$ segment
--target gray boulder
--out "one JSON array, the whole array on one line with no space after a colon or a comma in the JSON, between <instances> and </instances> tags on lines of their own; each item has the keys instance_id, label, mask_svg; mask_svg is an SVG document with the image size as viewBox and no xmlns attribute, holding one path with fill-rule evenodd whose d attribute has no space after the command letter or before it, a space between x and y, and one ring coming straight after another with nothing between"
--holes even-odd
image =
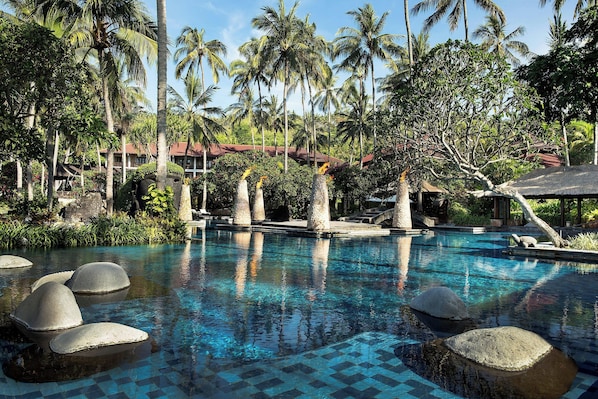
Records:
<instances>
[{"instance_id":1,"label":"gray boulder","mask_svg":"<svg viewBox=\"0 0 598 399\"><path fill-rule=\"evenodd\" d=\"M33 265L33 263L27 259L18 256L12 255L0 255L0 269L6 269L21 268L28 267Z\"/></svg>"},{"instance_id":2,"label":"gray boulder","mask_svg":"<svg viewBox=\"0 0 598 399\"><path fill-rule=\"evenodd\" d=\"M455 353L478 364L495 369L506 371L520 371L530 368L547 354L553 347L537 334L517 327L506 326L502 327L472 330L446 339L444 344Z\"/></svg>"},{"instance_id":3,"label":"gray boulder","mask_svg":"<svg viewBox=\"0 0 598 399\"><path fill-rule=\"evenodd\" d=\"M420 345L407 345L395 348L395 353L407 367L414 369L419 375L430 380L441 388L463 397L493 399L513 398L534 399L559 399L569 391L576 376L578 369L574 361L563 352L553 347L536 334L514 327L497 327L469 331L450 338L433 340Z\"/></svg>"},{"instance_id":4,"label":"gray boulder","mask_svg":"<svg viewBox=\"0 0 598 399\"><path fill-rule=\"evenodd\" d=\"M31 286L31 290L32 292L44 284L51 281L64 285L73 275L74 271L66 271L62 272L52 273L42 277L34 282Z\"/></svg>"},{"instance_id":5,"label":"gray boulder","mask_svg":"<svg viewBox=\"0 0 598 399\"><path fill-rule=\"evenodd\" d=\"M410 304L411 308L428 315L438 318L452 320L461 320L470 319L464 302L450 289L446 287L434 287L425 291L413 299Z\"/></svg>"},{"instance_id":6,"label":"gray boulder","mask_svg":"<svg viewBox=\"0 0 598 399\"><path fill-rule=\"evenodd\" d=\"M103 201L100 193L94 192L90 193L87 193L80 198L66 206L63 210L64 214L64 220L71 223L76 222L86 222L99 216L103 211Z\"/></svg>"},{"instance_id":7,"label":"gray boulder","mask_svg":"<svg viewBox=\"0 0 598 399\"><path fill-rule=\"evenodd\" d=\"M51 340L49 346L52 351L59 354L70 354L83 351L117 346L126 344L139 343L149 339L149 335L145 332L122 324L106 322L83 325L65 332L57 336Z\"/></svg>"},{"instance_id":8,"label":"gray boulder","mask_svg":"<svg viewBox=\"0 0 598 399\"><path fill-rule=\"evenodd\" d=\"M40 286L21 302L10 316L13 321L19 326L31 331L51 331L68 329L81 325L83 322L81 313L72 291L64 285L51 281Z\"/></svg>"},{"instance_id":9,"label":"gray boulder","mask_svg":"<svg viewBox=\"0 0 598 399\"><path fill-rule=\"evenodd\" d=\"M66 282L66 286L70 288L75 294L104 294L121 290L130 287L130 281L128 276L124 269L119 265L111 262L91 262L83 265L77 268L70 279Z\"/></svg>"}]
</instances>

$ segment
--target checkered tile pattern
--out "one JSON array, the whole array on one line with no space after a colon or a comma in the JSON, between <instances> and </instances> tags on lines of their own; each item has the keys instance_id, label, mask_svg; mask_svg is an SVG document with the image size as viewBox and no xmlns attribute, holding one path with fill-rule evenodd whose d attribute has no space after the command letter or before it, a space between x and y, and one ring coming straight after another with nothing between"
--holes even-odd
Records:
<instances>
[{"instance_id":1,"label":"checkered tile pattern","mask_svg":"<svg viewBox=\"0 0 598 399\"><path fill-rule=\"evenodd\" d=\"M140 398L251 398L260 399L273 398L306 399L310 398L417 399L448 399L460 397L443 390L420 377L405 366L393 352L397 346L416 343L412 340L404 340L390 334L369 332L357 335L351 339L297 355L239 365L223 365L206 359L195 361L191 364L181 364L172 351L164 350L134 364L122 365L108 372L99 373L93 377L69 382L37 384L17 383L0 374L0 398L104 398L117 399ZM582 367L566 399L598 397L598 377L587 374Z\"/></svg>"}]
</instances>

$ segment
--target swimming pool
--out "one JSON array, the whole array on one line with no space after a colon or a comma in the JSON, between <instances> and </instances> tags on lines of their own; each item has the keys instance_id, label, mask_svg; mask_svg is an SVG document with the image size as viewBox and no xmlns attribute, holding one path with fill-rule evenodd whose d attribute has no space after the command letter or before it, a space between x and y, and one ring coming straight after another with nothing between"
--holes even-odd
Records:
<instances>
[{"instance_id":1,"label":"swimming pool","mask_svg":"<svg viewBox=\"0 0 598 399\"><path fill-rule=\"evenodd\" d=\"M0 275L0 285L5 299L44 274L73 269L87 262L108 261L122 265L131 277L132 286L124 302L96 304L82 308L84 322L114 321L148 331L159 348L145 358L76 380L33 384L14 381L0 373L0 397L224 397L421 397L423 391L429 398L456 398L412 373L392 354L393 346L429 340L435 336L409 312L410 300L428 288L439 285L448 286L464 300L472 317L482 327L513 325L534 331L575 359L581 369L568 398L582 397L595 390L598 360L598 269L596 265L509 258L501 254L509 239L508 233L440 233L411 237L397 236L319 239L286 235L203 229L193 243L137 247L102 247L45 251L23 251L16 253L33 261L33 268ZM0 355L3 364L30 344L0 339Z\"/></svg>"}]
</instances>

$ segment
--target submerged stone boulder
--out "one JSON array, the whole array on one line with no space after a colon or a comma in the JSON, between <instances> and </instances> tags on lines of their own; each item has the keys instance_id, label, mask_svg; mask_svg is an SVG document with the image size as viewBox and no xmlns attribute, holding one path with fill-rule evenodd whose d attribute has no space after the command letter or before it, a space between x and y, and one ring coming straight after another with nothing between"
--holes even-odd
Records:
<instances>
[{"instance_id":1,"label":"submerged stone boulder","mask_svg":"<svg viewBox=\"0 0 598 399\"><path fill-rule=\"evenodd\" d=\"M63 272L52 273L42 277L34 282L31 286L31 290L32 292L44 284L51 281L59 283L64 285L73 275L74 271L65 271Z\"/></svg>"},{"instance_id":2,"label":"submerged stone boulder","mask_svg":"<svg viewBox=\"0 0 598 399\"><path fill-rule=\"evenodd\" d=\"M449 338L430 341L420 345L408 345L396 348L395 353L407 367L446 390L464 397L486 399L520 398L527 399L559 399L570 389L577 373L577 366L573 360L557 348L553 347L534 333L514 327L500 327L474 330Z\"/></svg>"},{"instance_id":3,"label":"submerged stone boulder","mask_svg":"<svg viewBox=\"0 0 598 399\"><path fill-rule=\"evenodd\" d=\"M65 332L57 336L51 340L49 346L52 351L59 354L69 354L94 349L110 347L127 344L138 343L145 341L149 339L149 335L145 332L141 330L121 324L109 322L102 322L83 325Z\"/></svg>"},{"instance_id":4,"label":"submerged stone boulder","mask_svg":"<svg viewBox=\"0 0 598 399\"><path fill-rule=\"evenodd\" d=\"M18 256L12 255L0 255L0 269L6 269L21 268L28 267L33 265L33 263L27 259Z\"/></svg>"},{"instance_id":5,"label":"submerged stone boulder","mask_svg":"<svg viewBox=\"0 0 598 399\"><path fill-rule=\"evenodd\" d=\"M461 320L470 319L464 302L450 289L446 287L434 287L425 291L413 299L410 304L411 308L428 315L442 319L455 320Z\"/></svg>"},{"instance_id":6,"label":"submerged stone boulder","mask_svg":"<svg viewBox=\"0 0 598 399\"><path fill-rule=\"evenodd\" d=\"M83 265L77 268L70 279L66 282L66 286L70 288L75 294L103 294L122 290L130 286L130 281L128 276L124 269L119 265L111 262L92 262Z\"/></svg>"},{"instance_id":7,"label":"submerged stone boulder","mask_svg":"<svg viewBox=\"0 0 598 399\"><path fill-rule=\"evenodd\" d=\"M537 334L517 327L505 326L506 327L489 328L473 330L445 339L445 345L455 353L465 358L487 367L507 371L520 371L529 368L547 354L553 348L550 344Z\"/></svg>"},{"instance_id":8,"label":"submerged stone boulder","mask_svg":"<svg viewBox=\"0 0 598 399\"><path fill-rule=\"evenodd\" d=\"M30 331L49 331L69 329L83 324L82 316L74 295L70 289L62 284L50 281L40 286L19 304L14 312L10 317L18 326Z\"/></svg>"}]
</instances>

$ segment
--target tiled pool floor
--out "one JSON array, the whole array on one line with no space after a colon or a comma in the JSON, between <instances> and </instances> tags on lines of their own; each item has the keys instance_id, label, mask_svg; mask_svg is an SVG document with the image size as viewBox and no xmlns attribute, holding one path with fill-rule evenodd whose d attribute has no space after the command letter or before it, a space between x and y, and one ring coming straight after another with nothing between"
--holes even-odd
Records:
<instances>
[{"instance_id":1,"label":"tiled pool floor","mask_svg":"<svg viewBox=\"0 0 598 399\"><path fill-rule=\"evenodd\" d=\"M45 398L49 399L68 398L212 398L353 398L450 399L459 397L438 387L409 370L394 353L395 347L416 342L385 333L369 332L360 334L348 340L304 353L277 359L227 367L205 360L193 365L181 364L173 353L160 351L134 365L122 365L107 372L98 373L93 377L69 382L37 384L17 383L0 374L0 398ZM598 397L598 392L593 392L597 385L598 378L580 372L565 399ZM168 367L153 367L152 356L170 357L154 363L168 364Z\"/></svg>"}]
</instances>

